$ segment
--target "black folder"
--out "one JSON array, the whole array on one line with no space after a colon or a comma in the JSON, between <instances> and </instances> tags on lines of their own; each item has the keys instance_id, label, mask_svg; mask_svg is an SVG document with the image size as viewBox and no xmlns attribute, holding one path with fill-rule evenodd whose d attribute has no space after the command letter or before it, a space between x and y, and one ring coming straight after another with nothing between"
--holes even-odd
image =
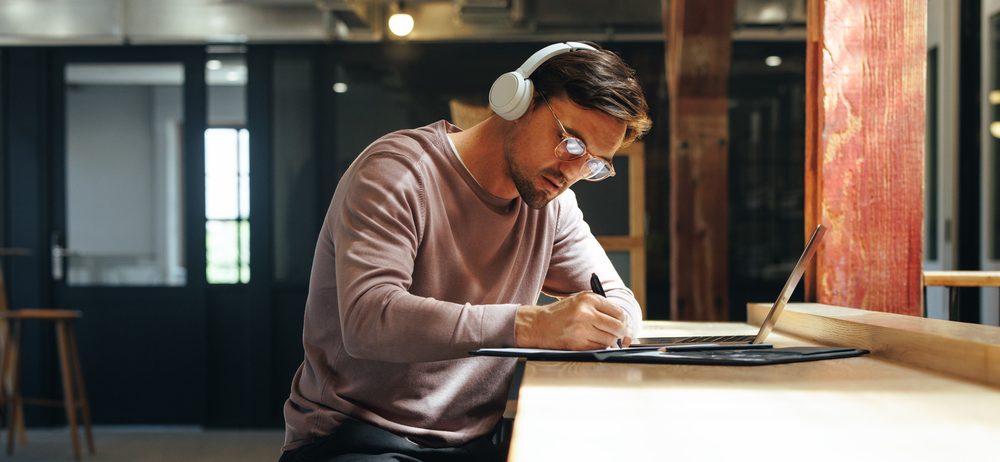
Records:
<instances>
[{"instance_id":1,"label":"black folder","mask_svg":"<svg viewBox=\"0 0 1000 462\"><path fill-rule=\"evenodd\" d=\"M762 344L748 344L746 345L696 345L658 348L654 347L642 347L619 349L577 351L522 349L514 348L481 349L470 352L474 356L521 357L534 360L553 361L617 362L634 363L679 364L710 365L753 366L791 363L853 357L867 354L869 351L852 348L832 347L794 347L774 348L770 345Z\"/></svg>"}]
</instances>

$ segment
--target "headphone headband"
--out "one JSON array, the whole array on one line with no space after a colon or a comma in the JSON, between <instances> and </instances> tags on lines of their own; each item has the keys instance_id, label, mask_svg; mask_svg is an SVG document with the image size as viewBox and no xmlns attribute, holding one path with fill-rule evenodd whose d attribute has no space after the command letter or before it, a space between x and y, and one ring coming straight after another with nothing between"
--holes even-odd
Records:
<instances>
[{"instance_id":1,"label":"headphone headband","mask_svg":"<svg viewBox=\"0 0 1000 462\"><path fill-rule=\"evenodd\" d=\"M542 64L553 57L565 53L580 50L598 51L594 47L580 42L563 42L549 45L531 55L517 70L526 80Z\"/></svg>"}]
</instances>

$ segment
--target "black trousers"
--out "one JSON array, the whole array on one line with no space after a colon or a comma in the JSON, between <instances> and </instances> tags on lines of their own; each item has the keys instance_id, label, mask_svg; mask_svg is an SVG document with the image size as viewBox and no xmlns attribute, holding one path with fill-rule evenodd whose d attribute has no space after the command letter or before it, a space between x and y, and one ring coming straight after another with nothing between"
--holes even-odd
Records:
<instances>
[{"instance_id":1,"label":"black trousers","mask_svg":"<svg viewBox=\"0 0 1000 462\"><path fill-rule=\"evenodd\" d=\"M329 462L374 461L441 462L475 461L496 462L507 460L507 447L495 444L490 434L459 447L432 448L421 446L407 439L372 425L352 419L339 426L334 433L295 449L283 453L278 462Z\"/></svg>"}]
</instances>

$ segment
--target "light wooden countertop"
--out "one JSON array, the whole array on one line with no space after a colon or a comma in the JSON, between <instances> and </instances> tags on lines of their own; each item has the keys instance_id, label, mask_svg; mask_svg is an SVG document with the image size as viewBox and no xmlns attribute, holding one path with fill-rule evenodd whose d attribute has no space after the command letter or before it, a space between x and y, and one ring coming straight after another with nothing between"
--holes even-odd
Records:
<instances>
[{"instance_id":1,"label":"light wooden countertop","mask_svg":"<svg viewBox=\"0 0 1000 462\"><path fill-rule=\"evenodd\" d=\"M1000 271L923 271L924 286L974 287L1000 287Z\"/></svg>"},{"instance_id":2,"label":"light wooden countertop","mask_svg":"<svg viewBox=\"0 0 1000 462\"><path fill-rule=\"evenodd\" d=\"M780 460L979 460L996 457L1000 431L1000 388L938 372L886 360L879 355L804 363L749 367L551 362L527 362L520 392L509 460L517 461L594 460L725 460L734 458ZM748 324L645 322L643 335L728 333L732 328L754 334L757 328ZM777 346L808 345L816 343L776 332L767 340Z\"/></svg>"}]
</instances>

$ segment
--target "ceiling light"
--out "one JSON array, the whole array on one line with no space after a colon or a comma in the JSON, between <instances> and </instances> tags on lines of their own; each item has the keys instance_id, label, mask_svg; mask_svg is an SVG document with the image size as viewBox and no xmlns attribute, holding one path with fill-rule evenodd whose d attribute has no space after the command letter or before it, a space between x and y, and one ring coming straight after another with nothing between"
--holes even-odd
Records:
<instances>
[{"instance_id":1,"label":"ceiling light","mask_svg":"<svg viewBox=\"0 0 1000 462\"><path fill-rule=\"evenodd\" d=\"M989 93L988 98L990 103L994 105L1000 105L1000 90L991 90Z\"/></svg>"},{"instance_id":2,"label":"ceiling light","mask_svg":"<svg viewBox=\"0 0 1000 462\"><path fill-rule=\"evenodd\" d=\"M333 86L333 91L336 93L343 93L347 92L348 88L347 84L342 82L336 82Z\"/></svg>"},{"instance_id":3,"label":"ceiling light","mask_svg":"<svg viewBox=\"0 0 1000 462\"><path fill-rule=\"evenodd\" d=\"M1000 122L995 121L991 123L989 127L991 135L995 138L1000 138Z\"/></svg>"},{"instance_id":4,"label":"ceiling light","mask_svg":"<svg viewBox=\"0 0 1000 462\"><path fill-rule=\"evenodd\" d=\"M212 59L212 60L207 61L206 66L209 70L217 70L221 69L222 65L221 61L216 59Z\"/></svg>"},{"instance_id":5,"label":"ceiling light","mask_svg":"<svg viewBox=\"0 0 1000 462\"><path fill-rule=\"evenodd\" d=\"M786 7L772 4L761 9L758 13L758 18L761 23L777 23L786 21L788 14Z\"/></svg>"},{"instance_id":6,"label":"ceiling light","mask_svg":"<svg viewBox=\"0 0 1000 462\"><path fill-rule=\"evenodd\" d=\"M777 67L781 65L782 63L782 59L780 56L772 55L773 56L768 56L765 60L765 64L770 67Z\"/></svg>"},{"instance_id":7,"label":"ceiling light","mask_svg":"<svg viewBox=\"0 0 1000 462\"><path fill-rule=\"evenodd\" d=\"M411 15L404 13L396 13L389 17L388 24L389 30L395 35L399 37L404 37L410 34L414 27L414 20Z\"/></svg>"},{"instance_id":8,"label":"ceiling light","mask_svg":"<svg viewBox=\"0 0 1000 462\"><path fill-rule=\"evenodd\" d=\"M239 80L240 76L238 72L234 71L230 71L226 73L225 78L227 81L234 82L238 80Z\"/></svg>"}]
</instances>

